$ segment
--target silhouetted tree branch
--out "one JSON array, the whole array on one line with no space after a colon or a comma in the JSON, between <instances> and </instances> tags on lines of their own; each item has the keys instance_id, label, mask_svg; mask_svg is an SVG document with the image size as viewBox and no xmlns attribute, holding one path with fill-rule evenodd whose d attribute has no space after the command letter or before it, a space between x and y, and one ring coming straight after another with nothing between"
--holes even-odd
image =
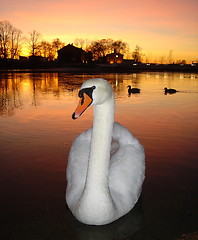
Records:
<instances>
[{"instance_id":1,"label":"silhouetted tree branch","mask_svg":"<svg viewBox=\"0 0 198 240\"><path fill-rule=\"evenodd\" d=\"M14 27L7 21L1 21L0 24L0 57L5 59L9 57L12 58L14 58L19 55L20 47L20 42L22 39L22 31L19 30Z\"/></svg>"},{"instance_id":2,"label":"silhouetted tree branch","mask_svg":"<svg viewBox=\"0 0 198 240\"><path fill-rule=\"evenodd\" d=\"M28 42L28 47L30 51L30 55L34 56L38 55L39 51L39 43L41 36L41 34L35 30L34 30L28 34L30 35Z\"/></svg>"},{"instance_id":3,"label":"silhouetted tree branch","mask_svg":"<svg viewBox=\"0 0 198 240\"><path fill-rule=\"evenodd\" d=\"M134 62L141 62L142 56L141 50L142 50L139 45L136 45L135 49L132 54L132 59L133 57Z\"/></svg>"},{"instance_id":4,"label":"silhouetted tree branch","mask_svg":"<svg viewBox=\"0 0 198 240\"><path fill-rule=\"evenodd\" d=\"M124 54L128 46L127 43L124 42L120 40L115 41L111 39L100 39L102 40L93 41L90 46L90 49L93 55L95 60L99 59L98 58L106 56L107 54L115 52L118 53Z\"/></svg>"},{"instance_id":5,"label":"silhouetted tree branch","mask_svg":"<svg viewBox=\"0 0 198 240\"><path fill-rule=\"evenodd\" d=\"M54 54L54 58L58 58L57 57L58 50L65 46L65 42L64 44L59 38L55 38L57 39L54 39L52 43L52 47Z\"/></svg>"},{"instance_id":6,"label":"silhouetted tree branch","mask_svg":"<svg viewBox=\"0 0 198 240\"><path fill-rule=\"evenodd\" d=\"M11 58L13 59L17 56L19 56L20 50L20 43L22 39L22 31L15 28L13 28L11 32L11 44L10 48Z\"/></svg>"}]
</instances>

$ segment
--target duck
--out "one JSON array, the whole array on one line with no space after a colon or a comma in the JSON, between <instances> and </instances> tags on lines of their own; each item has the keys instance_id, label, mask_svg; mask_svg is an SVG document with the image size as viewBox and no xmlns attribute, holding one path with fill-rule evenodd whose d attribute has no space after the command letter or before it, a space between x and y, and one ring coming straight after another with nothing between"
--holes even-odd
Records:
<instances>
[{"instance_id":1,"label":"duck","mask_svg":"<svg viewBox=\"0 0 198 240\"><path fill-rule=\"evenodd\" d=\"M76 219L85 224L92 225L104 225L115 221L129 212L136 204L140 196L145 175L145 154L143 145L140 142L128 129L119 123L114 121L114 112L115 102L114 93L112 87L107 80L100 78L89 79L83 83L78 93L79 103L72 116L73 119L76 119L83 114L88 107L93 106L94 110L93 122L93 126L76 137L70 149L66 174L67 178L66 197L66 203Z\"/></svg>"},{"instance_id":2,"label":"duck","mask_svg":"<svg viewBox=\"0 0 198 240\"><path fill-rule=\"evenodd\" d=\"M167 93L171 94L176 93L178 91L175 89L169 89L165 87L164 90L166 95Z\"/></svg>"},{"instance_id":3,"label":"duck","mask_svg":"<svg viewBox=\"0 0 198 240\"><path fill-rule=\"evenodd\" d=\"M140 93L141 90L138 88L131 88L131 85L126 86L128 87L128 94L135 93Z\"/></svg>"}]
</instances>

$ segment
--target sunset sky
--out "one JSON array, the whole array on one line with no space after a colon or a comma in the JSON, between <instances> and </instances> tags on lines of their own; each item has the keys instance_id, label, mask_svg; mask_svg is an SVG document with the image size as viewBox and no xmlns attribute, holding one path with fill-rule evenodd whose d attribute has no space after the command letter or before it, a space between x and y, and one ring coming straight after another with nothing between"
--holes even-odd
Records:
<instances>
[{"instance_id":1,"label":"sunset sky","mask_svg":"<svg viewBox=\"0 0 198 240\"><path fill-rule=\"evenodd\" d=\"M90 0L36 0L32 1L22 0L0 0L0 21L7 20L15 27L21 30L26 37L30 31L35 30L42 34L42 39L50 41L56 38L58 38L66 44L74 42L75 38L80 38L92 40L97 40L105 38L111 38L115 40L121 40L129 44L132 52L137 44L142 48L142 51L148 59L153 61L158 60L163 57L168 59L171 49L173 60L184 59L188 61L198 61L198 0L110 0L102 0L98 1Z\"/></svg>"}]
</instances>

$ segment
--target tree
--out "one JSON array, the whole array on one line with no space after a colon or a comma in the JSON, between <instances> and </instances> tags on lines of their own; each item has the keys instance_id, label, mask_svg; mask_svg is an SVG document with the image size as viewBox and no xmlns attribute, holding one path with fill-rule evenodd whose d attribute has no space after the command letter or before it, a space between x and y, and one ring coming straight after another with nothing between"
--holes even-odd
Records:
<instances>
[{"instance_id":1,"label":"tree","mask_svg":"<svg viewBox=\"0 0 198 240\"><path fill-rule=\"evenodd\" d=\"M93 41L91 44L90 49L92 53L95 60L96 60L101 57L105 57L106 55L111 53L114 52L124 54L127 49L128 46L127 43L123 42L120 40L115 41L111 39L100 39L102 40Z\"/></svg>"},{"instance_id":2,"label":"tree","mask_svg":"<svg viewBox=\"0 0 198 240\"><path fill-rule=\"evenodd\" d=\"M22 31L19 30L15 28L12 28L11 34L10 49L10 54L12 59L13 57L13 59L17 56L19 55L20 51L20 43L22 39Z\"/></svg>"},{"instance_id":3,"label":"tree","mask_svg":"<svg viewBox=\"0 0 198 240\"><path fill-rule=\"evenodd\" d=\"M86 44L84 39L76 38L74 42L74 45L79 48L85 49L85 44Z\"/></svg>"},{"instance_id":4,"label":"tree","mask_svg":"<svg viewBox=\"0 0 198 240\"><path fill-rule=\"evenodd\" d=\"M86 51L88 52L90 49L91 44L90 40L86 39L76 38L74 42L74 45L77 47L81 48Z\"/></svg>"},{"instance_id":5,"label":"tree","mask_svg":"<svg viewBox=\"0 0 198 240\"><path fill-rule=\"evenodd\" d=\"M20 42L22 39L22 31L18 30L7 21L1 21L0 24L0 57L3 58L7 58L9 57L14 58L18 56L19 54L20 46Z\"/></svg>"},{"instance_id":6,"label":"tree","mask_svg":"<svg viewBox=\"0 0 198 240\"><path fill-rule=\"evenodd\" d=\"M102 40L97 40L99 41L93 41L91 44L90 48L93 55L93 58L96 60L100 58L100 57L104 57L105 55L105 46L103 45Z\"/></svg>"},{"instance_id":7,"label":"tree","mask_svg":"<svg viewBox=\"0 0 198 240\"><path fill-rule=\"evenodd\" d=\"M1 22L0 23L0 53L2 58L7 58L9 53L9 47L10 35L12 27L12 25L7 21L3 21Z\"/></svg>"},{"instance_id":8,"label":"tree","mask_svg":"<svg viewBox=\"0 0 198 240\"><path fill-rule=\"evenodd\" d=\"M41 36L41 34L35 30L34 30L28 34L30 34L30 35L28 43L29 46L28 47L30 51L30 55L34 56L38 55L39 51L38 52L39 47L39 43Z\"/></svg>"},{"instance_id":9,"label":"tree","mask_svg":"<svg viewBox=\"0 0 198 240\"><path fill-rule=\"evenodd\" d=\"M124 53L125 59L131 59L131 54L129 45L127 43L127 46L125 50L124 49Z\"/></svg>"},{"instance_id":10,"label":"tree","mask_svg":"<svg viewBox=\"0 0 198 240\"><path fill-rule=\"evenodd\" d=\"M50 58L50 57L52 50L52 44L48 42L43 40L38 46L37 49L37 53L38 55L43 57L46 58Z\"/></svg>"},{"instance_id":11,"label":"tree","mask_svg":"<svg viewBox=\"0 0 198 240\"><path fill-rule=\"evenodd\" d=\"M132 54L132 55L134 62L141 62L142 56L141 50L142 50L139 45L136 45L135 49Z\"/></svg>"},{"instance_id":12,"label":"tree","mask_svg":"<svg viewBox=\"0 0 198 240\"><path fill-rule=\"evenodd\" d=\"M120 40L118 40L114 42L113 41L112 46L114 50L114 52L119 53L124 55L126 52L128 48L128 44Z\"/></svg>"},{"instance_id":13,"label":"tree","mask_svg":"<svg viewBox=\"0 0 198 240\"><path fill-rule=\"evenodd\" d=\"M64 44L62 41L61 42L59 38L57 38L53 40L52 45L52 50L54 54L54 58L57 58L58 52L58 50L65 46L65 42Z\"/></svg>"},{"instance_id":14,"label":"tree","mask_svg":"<svg viewBox=\"0 0 198 240\"><path fill-rule=\"evenodd\" d=\"M51 43L47 41L42 40L38 46L37 45L37 49L36 52L38 56L41 56L48 59L49 61L53 61L56 57L57 55L57 51L61 48L65 46L66 45L62 42L57 38L58 39L54 39L52 43Z\"/></svg>"}]
</instances>

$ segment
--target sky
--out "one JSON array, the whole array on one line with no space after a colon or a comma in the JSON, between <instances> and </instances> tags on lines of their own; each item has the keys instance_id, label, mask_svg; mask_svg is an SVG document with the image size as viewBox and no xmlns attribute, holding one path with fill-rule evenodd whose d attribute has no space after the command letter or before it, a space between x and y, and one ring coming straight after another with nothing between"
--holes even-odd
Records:
<instances>
[{"instance_id":1,"label":"sky","mask_svg":"<svg viewBox=\"0 0 198 240\"><path fill-rule=\"evenodd\" d=\"M108 38L115 40L121 40L129 44L131 52L134 50L136 45L140 46L145 57L148 61L159 61L159 59L169 59L171 54L172 60L176 61L180 59L185 59L189 62L198 61L198 0L102 0L98 1L92 0L35 0L31 1L23 0L0 0L0 21L7 20L15 27L21 30L27 36L33 29L42 34L42 39L48 41L58 38L66 44L72 43L78 38L93 40Z\"/></svg>"}]
</instances>

